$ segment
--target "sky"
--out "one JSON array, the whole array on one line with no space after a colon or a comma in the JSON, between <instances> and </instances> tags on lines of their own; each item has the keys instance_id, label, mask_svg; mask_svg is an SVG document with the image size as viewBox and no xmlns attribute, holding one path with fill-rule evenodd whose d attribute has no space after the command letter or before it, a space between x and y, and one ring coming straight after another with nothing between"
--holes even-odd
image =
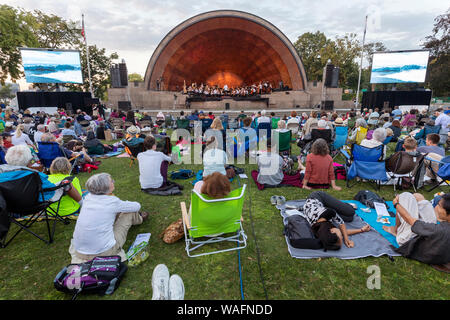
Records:
<instances>
[{"instance_id":1,"label":"sky","mask_svg":"<svg viewBox=\"0 0 450 320\"><path fill-rule=\"evenodd\" d=\"M118 52L119 60L125 59L129 73L138 73L143 75L153 52L164 37L169 31L190 17L207 11L229 9L248 12L269 21L277 27L293 42L303 33L320 31L325 33L327 37L332 38L350 33L356 33L362 42L365 16L369 14L366 42L382 41L389 50L403 50L420 49L425 37L431 34L435 17L445 13L449 8L449 2L440 0L348 0L344 1L330 0L270 0L246 1L229 0L225 1L211 0L184 1L180 0L67 0L63 1L41 0L0 0L0 3L22 8L29 11L37 9L49 14L54 14L69 20L78 21L81 27L81 13L85 14L85 28L88 44L93 44L106 49L107 53Z\"/></svg>"}]
</instances>

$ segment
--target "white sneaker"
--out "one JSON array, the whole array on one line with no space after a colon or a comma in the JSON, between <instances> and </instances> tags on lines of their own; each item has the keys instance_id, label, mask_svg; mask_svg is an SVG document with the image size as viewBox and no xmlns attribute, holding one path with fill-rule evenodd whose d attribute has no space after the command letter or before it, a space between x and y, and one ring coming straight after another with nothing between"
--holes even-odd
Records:
<instances>
[{"instance_id":1,"label":"white sneaker","mask_svg":"<svg viewBox=\"0 0 450 320\"><path fill-rule=\"evenodd\" d=\"M155 267L153 272L152 279L152 283L153 293L152 300L167 300L169 297L169 271L165 264L160 264Z\"/></svg>"},{"instance_id":2,"label":"white sneaker","mask_svg":"<svg viewBox=\"0 0 450 320\"><path fill-rule=\"evenodd\" d=\"M179 276L175 274L170 277L169 284L169 300L184 300L185 289L184 288L184 284L180 276Z\"/></svg>"}]
</instances>

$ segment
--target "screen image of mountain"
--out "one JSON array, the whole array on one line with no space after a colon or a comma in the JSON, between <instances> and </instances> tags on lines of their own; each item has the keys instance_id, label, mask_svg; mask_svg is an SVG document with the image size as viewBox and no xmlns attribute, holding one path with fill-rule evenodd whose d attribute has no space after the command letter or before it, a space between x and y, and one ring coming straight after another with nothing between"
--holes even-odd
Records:
<instances>
[{"instance_id":1,"label":"screen image of mountain","mask_svg":"<svg viewBox=\"0 0 450 320\"><path fill-rule=\"evenodd\" d=\"M79 52L77 51L56 51L34 50L21 50L25 76L28 83L83 83Z\"/></svg>"},{"instance_id":2,"label":"screen image of mountain","mask_svg":"<svg viewBox=\"0 0 450 320\"><path fill-rule=\"evenodd\" d=\"M428 51L418 51L416 52L406 52L378 53L374 54L373 59L371 78L370 83L420 83L425 81L428 61Z\"/></svg>"}]
</instances>

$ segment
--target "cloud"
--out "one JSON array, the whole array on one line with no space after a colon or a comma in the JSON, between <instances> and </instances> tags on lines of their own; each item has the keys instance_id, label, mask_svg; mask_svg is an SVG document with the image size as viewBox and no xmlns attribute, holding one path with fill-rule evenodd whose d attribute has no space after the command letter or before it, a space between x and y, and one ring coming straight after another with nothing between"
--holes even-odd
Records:
<instances>
[{"instance_id":1,"label":"cloud","mask_svg":"<svg viewBox=\"0 0 450 320\"><path fill-rule=\"evenodd\" d=\"M2 0L6 4L30 10L38 9L46 13L53 14L81 23L81 12L85 15L86 32L89 43L105 48L108 53L116 52L127 61L129 73L136 72L143 75L153 51L169 31L185 20L195 15L208 11L223 9L231 9L249 12L269 21L279 29L293 42L304 32L323 31L329 38L355 32L362 41L364 18L367 12L380 12L380 29L375 32L371 30L367 34L367 41L382 41L391 50L419 48L425 37L431 33L435 16L445 13L448 8L444 1L426 2L422 0L371 0L367 1L351 0L340 2L333 0L320 1L300 0L284 0L276 1L270 0L246 1L230 0L226 1L212 0L197 0L193 2L182 0L127 0L69 0L62 2L50 0Z\"/></svg>"}]
</instances>

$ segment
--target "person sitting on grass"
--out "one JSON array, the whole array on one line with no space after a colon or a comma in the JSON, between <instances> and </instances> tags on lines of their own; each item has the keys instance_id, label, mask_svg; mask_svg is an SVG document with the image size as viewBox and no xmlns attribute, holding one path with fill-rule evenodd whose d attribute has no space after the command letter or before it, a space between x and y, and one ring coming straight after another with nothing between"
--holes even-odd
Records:
<instances>
[{"instance_id":1,"label":"person sitting on grass","mask_svg":"<svg viewBox=\"0 0 450 320\"><path fill-rule=\"evenodd\" d=\"M324 193L312 193L303 206L303 211L299 214L302 216L310 223L313 233L321 242L325 250L339 250L343 243L349 248L354 248L354 243L348 236L360 233L371 231L370 225L366 225L359 229L353 229L347 230L345 223L338 212L349 211L354 211L351 205L339 204L337 199L328 197L324 198ZM349 216L346 220L350 221L353 219Z\"/></svg>"},{"instance_id":2,"label":"person sitting on grass","mask_svg":"<svg viewBox=\"0 0 450 320\"><path fill-rule=\"evenodd\" d=\"M104 144L99 140L95 137L95 135L93 131L88 131L86 141L84 142L84 146L87 150L89 154L100 155L102 155L113 150L114 149L110 146L106 144Z\"/></svg>"},{"instance_id":3,"label":"person sitting on grass","mask_svg":"<svg viewBox=\"0 0 450 320\"><path fill-rule=\"evenodd\" d=\"M168 166L172 159L170 157L159 151L156 151L157 146L155 138L152 136L147 136L144 140L144 152L140 152L137 157L139 164L139 171L140 175L139 178L141 189L157 189L163 187L167 184L167 178Z\"/></svg>"},{"instance_id":4,"label":"person sitting on grass","mask_svg":"<svg viewBox=\"0 0 450 320\"><path fill-rule=\"evenodd\" d=\"M123 247L126 241L128 232L131 226L140 224L147 219L149 214L146 212L140 212L141 206L138 202L124 201L113 195L114 188L114 181L109 173L101 173L91 176L86 183L86 188L89 193L85 198L78 218L75 227L69 250L72 259L70 263L75 264L86 262L98 256L110 256L117 255L121 257L122 262L127 260Z\"/></svg>"},{"instance_id":5,"label":"person sitting on grass","mask_svg":"<svg viewBox=\"0 0 450 320\"><path fill-rule=\"evenodd\" d=\"M298 158L298 166L300 170L305 170L305 174L303 180L303 188L310 190L314 188L328 188L331 186L335 190L340 191L341 187L337 186L335 182L335 176L333 164L333 160L329 153L329 148L327 143L324 139L318 138L313 144L311 148L311 153L306 156L306 167L302 165L300 155Z\"/></svg>"},{"instance_id":6,"label":"person sitting on grass","mask_svg":"<svg viewBox=\"0 0 450 320\"><path fill-rule=\"evenodd\" d=\"M47 179L53 184L58 185L62 181L67 180L71 180L70 187L66 192L67 194L61 198L59 206L58 214L61 216L66 216L74 214L79 212L82 202L82 192L81 188L80 183L77 177L70 177L71 165L67 158L61 157L56 157L53 161L50 167L50 174ZM56 211L58 207L58 204L52 204L50 207Z\"/></svg>"},{"instance_id":7,"label":"person sitting on grass","mask_svg":"<svg viewBox=\"0 0 450 320\"><path fill-rule=\"evenodd\" d=\"M437 202L435 207L420 194L413 194L405 192L395 197L393 201L395 207L397 211L396 218L396 225L392 227L384 226L383 229L395 236L399 245L397 252L408 258L414 259L424 263L441 265L446 264L449 269L450 257L450 193L446 193Z\"/></svg>"},{"instance_id":8,"label":"person sitting on grass","mask_svg":"<svg viewBox=\"0 0 450 320\"><path fill-rule=\"evenodd\" d=\"M284 177L283 170L282 172L283 161L282 157L276 152L272 152L272 143L270 137L267 140L267 150L262 152L258 157L257 160L258 169L257 182L262 185L269 186L278 186L282 181Z\"/></svg>"}]
</instances>

